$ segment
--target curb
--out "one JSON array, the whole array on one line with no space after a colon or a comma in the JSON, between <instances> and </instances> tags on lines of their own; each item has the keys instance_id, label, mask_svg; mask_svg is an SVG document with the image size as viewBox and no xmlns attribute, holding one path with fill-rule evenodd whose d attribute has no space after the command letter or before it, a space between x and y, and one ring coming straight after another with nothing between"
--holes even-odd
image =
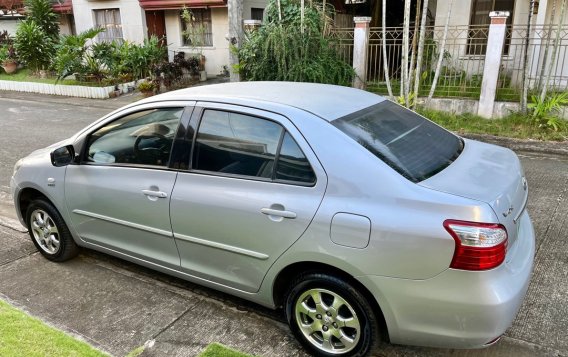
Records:
<instances>
[{"instance_id":1,"label":"curb","mask_svg":"<svg viewBox=\"0 0 568 357\"><path fill-rule=\"evenodd\" d=\"M568 158L568 141L558 142L521 139L516 139L504 137L500 137L486 134L463 134L459 136L466 138L471 139L501 146L508 148L514 151L528 152L551 155L562 156Z\"/></svg>"}]
</instances>

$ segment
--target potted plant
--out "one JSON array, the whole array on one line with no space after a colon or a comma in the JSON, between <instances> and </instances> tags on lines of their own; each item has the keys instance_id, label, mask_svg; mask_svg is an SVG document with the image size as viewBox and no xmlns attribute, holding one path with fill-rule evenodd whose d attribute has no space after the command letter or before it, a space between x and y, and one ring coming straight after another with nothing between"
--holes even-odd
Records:
<instances>
[{"instance_id":1,"label":"potted plant","mask_svg":"<svg viewBox=\"0 0 568 357\"><path fill-rule=\"evenodd\" d=\"M153 95L154 94L155 86L153 82L151 81L143 81L137 87L143 95L144 97L148 97Z\"/></svg>"},{"instance_id":2,"label":"potted plant","mask_svg":"<svg viewBox=\"0 0 568 357\"><path fill-rule=\"evenodd\" d=\"M0 59L1 65L4 70L7 74L11 74L16 72L18 63L17 64L17 59L14 47L10 44L11 45L3 46L0 50Z\"/></svg>"}]
</instances>

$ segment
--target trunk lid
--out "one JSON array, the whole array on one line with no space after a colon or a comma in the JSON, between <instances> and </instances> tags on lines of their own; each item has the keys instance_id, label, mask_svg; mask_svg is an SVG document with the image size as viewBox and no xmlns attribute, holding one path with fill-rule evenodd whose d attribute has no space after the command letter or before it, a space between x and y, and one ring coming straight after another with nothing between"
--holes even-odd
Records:
<instances>
[{"instance_id":1,"label":"trunk lid","mask_svg":"<svg viewBox=\"0 0 568 357\"><path fill-rule=\"evenodd\" d=\"M511 150L497 146L466 139L464 139L465 145L461 155L450 165L444 170L430 178L419 183L423 187L485 202L490 205L497 217L498 221L506 227L511 249L517 238L518 220L525 209L528 197L528 189L522 166L516 154Z\"/></svg>"}]
</instances>

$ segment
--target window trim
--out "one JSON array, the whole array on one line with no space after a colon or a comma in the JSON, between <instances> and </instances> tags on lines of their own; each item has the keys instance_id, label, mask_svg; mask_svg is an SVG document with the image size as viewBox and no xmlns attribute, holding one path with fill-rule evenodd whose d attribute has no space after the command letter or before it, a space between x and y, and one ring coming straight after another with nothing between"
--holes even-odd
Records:
<instances>
[{"instance_id":1,"label":"window trim","mask_svg":"<svg viewBox=\"0 0 568 357\"><path fill-rule=\"evenodd\" d=\"M149 107L143 107L127 112L122 115L117 115L110 120L106 120L99 125L93 128L85 135L80 139L83 141L77 164L87 166L119 167L145 169L150 169L166 171L179 171L174 167L175 162L172 161L174 150L176 150L176 140L180 131L184 125L184 118L187 122L187 117L193 110L193 106L182 105L178 106L174 105L165 105L167 106ZM174 134L173 139L172 146L170 150L170 154L167 165L163 166L132 163L111 163L105 164L88 161L86 158L88 154L89 140L95 132L116 121L131 115L145 111L167 109L173 109L175 108L182 109L182 113Z\"/></svg>"},{"instance_id":2,"label":"window trim","mask_svg":"<svg viewBox=\"0 0 568 357\"><path fill-rule=\"evenodd\" d=\"M227 178L239 179L244 180L289 185L307 187L315 187L319 180L317 172L314 168L314 166L294 136L281 122L265 116L250 113L245 110L211 107L207 107L196 105L195 109L192 116L190 127L187 134L192 133L190 158L187 170L183 169L178 170L181 172ZM218 172L205 170L193 169L193 159L197 136L204 114L206 110L212 110L223 111L257 118L262 120L266 120L274 123L281 127L282 131L280 136L274 161L274 165L271 178ZM274 178L276 170L277 160L280 154L282 143L286 133L288 133L298 146L306 158L314 174L315 180L309 183L277 179Z\"/></svg>"},{"instance_id":3,"label":"window trim","mask_svg":"<svg viewBox=\"0 0 568 357\"><path fill-rule=\"evenodd\" d=\"M121 38L105 38L101 37L102 34L106 34L106 31L97 35L95 40L98 42L106 42L110 43L116 41L121 42L125 41L124 35L124 31L122 15L121 8L119 7L111 7L109 8L98 8L92 9L93 21L95 27L102 27L109 24L97 24L97 12L108 11L117 11L120 22L119 24L113 23L114 26L119 26L120 30Z\"/></svg>"}]
</instances>

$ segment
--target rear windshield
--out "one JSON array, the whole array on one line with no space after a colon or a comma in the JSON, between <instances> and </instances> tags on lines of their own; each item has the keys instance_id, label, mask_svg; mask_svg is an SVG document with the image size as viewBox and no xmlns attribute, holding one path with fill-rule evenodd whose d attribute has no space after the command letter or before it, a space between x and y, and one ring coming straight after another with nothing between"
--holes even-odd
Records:
<instances>
[{"instance_id":1,"label":"rear windshield","mask_svg":"<svg viewBox=\"0 0 568 357\"><path fill-rule=\"evenodd\" d=\"M349 136L406 178L414 182L418 182L426 179L441 171L453 162L459 155L463 148L463 143L460 138L409 110L389 101L385 101L362 110L332 121L332 124Z\"/></svg>"}]
</instances>

